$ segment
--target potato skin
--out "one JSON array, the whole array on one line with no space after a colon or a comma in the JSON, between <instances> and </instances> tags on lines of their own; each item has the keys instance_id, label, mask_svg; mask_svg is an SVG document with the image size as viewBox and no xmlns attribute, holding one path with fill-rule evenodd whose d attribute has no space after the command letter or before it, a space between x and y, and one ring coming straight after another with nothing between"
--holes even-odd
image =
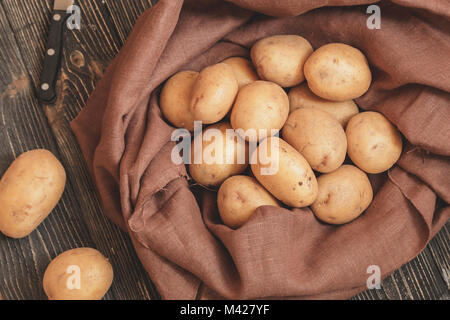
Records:
<instances>
[{"instance_id":1,"label":"potato skin","mask_svg":"<svg viewBox=\"0 0 450 320\"><path fill-rule=\"evenodd\" d=\"M226 64L232 68L237 81L239 89L240 89L246 85L258 80L260 80L250 60L240 57L230 57L222 62Z\"/></svg>"},{"instance_id":2,"label":"potato skin","mask_svg":"<svg viewBox=\"0 0 450 320\"><path fill-rule=\"evenodd\" d=\"M251 50L251 57L259 75L262 79L274 82L283 87L292 87L297 85L305 80L303 69L305 63L307 59L312 53L313 49L310 43L305 39L297 35L277 35L264 38L255 43Z\"/></svg>"},{"instance_id":3,"label":"potato skin","mask_svg":"<svg viewBox=\"0 0 450 320\"><path fill-rule=\"evenodd\" d=\"M349 165L344 165L337 170L331 173L321 175L318 179L319 193L317 198L311 207L317 218L324 222L331 224L343 224L351 221L357 218L370 204L373 198L373 191L369 180L366 174L355 166Z\"/></svg>"},{"instance_id":4,"label":"potato skin","mask_svg":"<svg viewBox=\"0 0 450 320\"><path fill-rule=\"evenodd\" d=\"M218 200L217 200L219 212L223 223L231 228L235 229L240 227L248 221L258 207L266 205L276 206L279 207L278 201L262 186L254 178L240 175L228 178L221 186L218 193Z\"/></svg>"},{"instance_id":5,"label":"potato skin","mask_svg":"<svg viewBox=\"0 0 450 320\"><path fill-rule=\"evenodd\" d=\"M193 87L198 77L199 73L194 71L183 71L174 75L167 81L162 90L160 97L160 108L165 118L173 125L178 128L184 128L190 131L194 131L194 117L190 110L190 100Z\"/></svg>"},{"instance_id":6,"label":"potato skin","mask_svg":"<svg viewBox=\"0 0 450 320\"><path fill-rule=\"evenodd\" d=\"M283 139L297 150L308 162L314 170L323 173L331 172L339 168L345 160L347 148L346 134L339 122L326 112L318 109L305 108L301 108L290 114L282 131Z\"/></svg>"},{"instance_id":7,"label":"potato skin","mask_svg":"<svg viewBox=\"0 0 450 320\"><path fill-rule=\"evenodd\" d=\"M286 121L289 113L289 100L287 95L281 87L274 83L266 81L256 81L241 89L238 95L231 114L231 125L236 130L241 129L245 131L250 129L255 130L255 134L244 137L248 141L256 141L266 137L259 135L259 130L266 129L269 136L272 130L280 130Z\"/></svg>"},{"instance_id":8,"label":"potato skin","mask_svg":"<svg viewBox=\"0 0 450 320\"><path fill-rule=\"evenodd\" d=\"M328 113L331 115L345 128L349 120L355 115L359 113L358 107L354 101L350 100L339 102L331 101L323 99L311 92L307 83L302 83L302 84L291 89L288 95L290 104L290 113L291 113L300 108L310 108L319 109Z\"/></svg>"},{"instance_id":9,"label":"potato skin","mask_svg":"<svg viewBox=\"0 0 450 320\"><path fill-rule=\"evenodd\" d=\"M366 58L360 50L345 44L339 43L332 43L323 46L316 50L307 60L304 67L304 71L309 87L313 93L322 98L333 101L345 101L354 99L359 97L366 93L371 83L372 77L370 69Z\"/></svg>"},{"instance_id":10,"label":"potato skin","mask_svg":"<svg viewBox=\"0 0 450 320\"><path fill-rule=\"evenodd\" d=\"M230 143L226 144L226 129L232 129L230 124L226 122L223 122L218 124L212 125L203 130L203 134L195 137L191 147L191 163L189 166L189 171L192 178L198 183L207 187L217 187L230 176L237 175L243 172L248 166L248 147L246 142L239 137L235 137ZM208 147L214 147L216 142L214 140L210 141L203 141L203 137L208 131L209 130L216 129L221 132L223 145L222 146L218 145L218 148L222 148L223 152L223 156L222 159L217 159L222 163L206 163L205 160L210 153L208 153ZM238 152L239 148L245 152L245 163L239 164L237 160ZM195 154L202 155L201 159L202 163L197 164L193 162ZM203 154L201 153L197 147L202 145Z\"/></svg>"},{"instance_id":11,"label":"potato skin","mask_svg":"<svg viewBox=\"0 0 450 320\"><path fill-rule=\"evenodd\" d=\"M62 165L50 151L40 149L36 149L22 154L13 162L3 176L0 182L0 231L7 236L14 238L22 238L27 236L38 227L38 226L50 213L54 208L62 196L65 187L66 179L66 174Z\"/></svg>"},{"instance_id":12,"label":"potato skin","mask_svg":"<svg viewBox=\"0 0 450 320\"><path fill-rule=\"evenodd\" d=\"M318 193L318 187L316 178L310 166L303 156L285 141L277 137L269 137L261 143L252 156L251 167L253 173L256 178L267 190L279 200L291 207L306 207L314 202ZM265 142L267 146L267 156L269 160L265 165L257 154L264 145ZM273 174L264 175L261 169L267 169L271 167L278 168Z\"/></svg>"},{"instance_id":13,"label":"potato skin","mask_svg":"<svg viewBox=\"0 0 450 320\"><path fill-rule=\"evenodd\" d=\"M77 248L65 252L56 257L49 265L46 270L44 275L43 282L44 291L50 300L101 300L111 286L113 279L113 268L107 259L97 250L90 248ZM75 275L75 271L68 269L71 266L78 266L80 273L80 289L69 289L67 285L72 280L68 278Z\"/></svg>"},{"instance_id":14,"label":"potato skin","mask_svg":"<svg viewBox=\"0 0 450 320\"><path fill-rule=\"evenodd\" d=\"M210 124L215 123L223 119L230 110L236 97L238 90L238 83L234 75L233 69L228 65L224 63L220 63L207 67L201 71L193 87L191 96L190 109L195 120L201 121L205 124Z\"/></svg>"},{"instance_id":15,"label":"potato skin","mask_svg":"<svg viewBox=\"0 0 450 320\"><path fill-rule=\"evenodd\" d=\"M402 139L400 133L391 123L391 122L380 113L376 112L362 112L351 119L348 124L346 130L348 145L348 154L353 163L365 172L373 174L384 172L393 166L399 158L402 152Z\"/></svg>"}]
</instances>

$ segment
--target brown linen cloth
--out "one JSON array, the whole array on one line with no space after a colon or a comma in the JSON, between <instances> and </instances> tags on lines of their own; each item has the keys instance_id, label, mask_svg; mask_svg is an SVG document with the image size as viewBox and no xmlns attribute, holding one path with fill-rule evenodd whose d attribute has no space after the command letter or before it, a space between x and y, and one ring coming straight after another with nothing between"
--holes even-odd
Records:
<instances>
[{"instance_id":1,"label":"brown linen cloth","mask_svg":"<svg viewBox=\"0 0 450 320\"><path fill-rule=\"evenodd\" d=\"M272 0L196 1L162 0L139 19L126 44L110 66L83 110L72 124L100 196L105 213L128 233L145 268L164 299L204 299L291 298L316 299L347 298L366 288L367 267L378 264L384 277L417 255L447 220L450 214L450 63L450 3L445 1L398 0L378 3L381 8L381 30L369 30L366 26L368 0L314 0L276 1ZM223 225L217 211L215 194L209 191L192 192L188 184L185 166L172 164L170 156L174 143L170 141L173 129L163 119L158 106L159 86L175 72L188 69L197 70L232 56L248 56L248 50L257 39L274 34L298 34L309 40L315 48L330 42L343 42L361 49L370 62L374 80L369 92L356 101L362 109L380 111L397 126L406 139L402 159L386 174L371 177L376 193L373 202L363 215L352 223L338 227L320 223L308 208L291 210L266 206L258 209L247 224L235 231Z\"/></svg>"}]
</instances>

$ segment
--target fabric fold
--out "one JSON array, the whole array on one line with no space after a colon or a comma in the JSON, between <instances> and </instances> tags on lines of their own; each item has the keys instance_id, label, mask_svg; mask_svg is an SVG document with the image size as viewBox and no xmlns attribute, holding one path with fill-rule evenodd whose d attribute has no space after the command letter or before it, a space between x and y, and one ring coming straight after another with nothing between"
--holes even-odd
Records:
<instances>
[{"instance_id":1,"label":"fabric fold","mask_svg":"<svg viewBox=\"0 0 450 320\"><path fill-rule=\"evenodd\" d=\"M250 0L204 0L198 1L162 0L140 17L123 48L111 64L81 112L71 125L80 145L106 215L129 233L139 258L164 299L340 299L347 298L365 289L369 265L379 266L383 278L418 255L450 216L450 77L450 37L448 20L450 5L440 1L397 0L389 1L350 0L284 1ZM404 136L405 146L401 159L387 174L371 177L375 188L374 200L365 213L351 223L337 227L318 222L309 208L298 209L265 207L258 208L250 220L238 230L232 230L221 223L214 193L191 186L186 168L171 161L173 127L164 120L158 105L161 84L179 70L198 70L232 56L248 57L250 48L258 39L275 34L298 34L308 39L315 48L330 42L343 42L359 48L368 58L373 74L373 83L369 91L356 101L361 109L381 112L393 122ZM366 27L367 5L375 2L381 9L382 29L372 31Z\"/></svg>"}]
</instances>

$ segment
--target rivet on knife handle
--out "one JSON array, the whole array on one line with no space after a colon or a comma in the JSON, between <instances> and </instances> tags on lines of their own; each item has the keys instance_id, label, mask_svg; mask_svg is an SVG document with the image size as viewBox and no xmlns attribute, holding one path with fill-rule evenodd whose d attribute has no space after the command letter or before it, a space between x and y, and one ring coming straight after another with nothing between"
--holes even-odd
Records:
<instances>
[{"instance_id":1,"label":"rivet on knife handle","mask_svg":"<svg viewBox=\"0 0 450 320\"><path fill-rule=\"evenodd\" d=\"M42 102L51 103L56 99L56 92L55 88L57 75L59 70L62 53L63 33L65 22L68 16L66 11L58 10L53 12L49 35L45 55L43 70L41 75L40 84L39 97Z\"/></svg>"}]
</instances>

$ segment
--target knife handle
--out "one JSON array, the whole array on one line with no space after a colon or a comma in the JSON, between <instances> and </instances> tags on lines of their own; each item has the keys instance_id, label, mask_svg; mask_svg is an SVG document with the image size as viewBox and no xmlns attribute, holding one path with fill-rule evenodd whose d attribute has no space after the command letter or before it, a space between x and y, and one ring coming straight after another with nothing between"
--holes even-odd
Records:
<instances>
[{"instance_id":1,"label":"knife handle","mask_svg":"<svg viewBox=\"0 0 450 320\"><path fill-rule=\"evenodd\" d=\"M63 33L66 19L69 17L66 11L57 10L53 12L51 25L47 43L43 68L40 80L39 97L40 100L45 103L51 103L55 101L56 97L56 80L60 65L62 55L63 39Z\"/></svg>"}]
</instances>

